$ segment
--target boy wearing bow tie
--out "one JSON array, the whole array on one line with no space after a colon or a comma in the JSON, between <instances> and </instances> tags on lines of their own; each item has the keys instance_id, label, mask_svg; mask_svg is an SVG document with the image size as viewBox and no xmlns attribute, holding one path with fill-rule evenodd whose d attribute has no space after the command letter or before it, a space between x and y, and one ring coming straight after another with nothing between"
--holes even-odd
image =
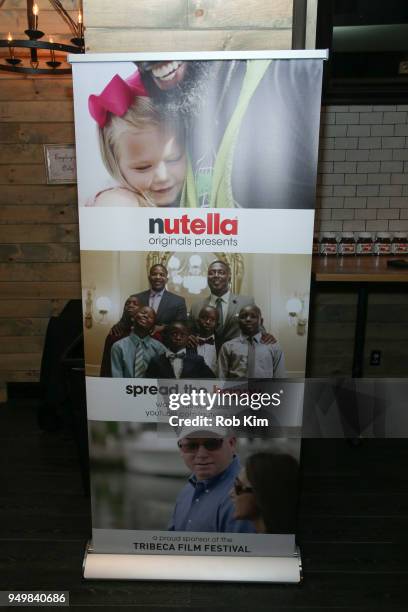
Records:
<instances>
[{"instance_id":1,"label":"boy wearing bow tie","mask_svg":"<svg viewBox=\"0 0 408 612\"><path fill-rule=\"evenodd\" d=\"M197 345L191 351L203 357L205 362L210 369L215 374L217 370L217 354L215 340L215 331L218 324L219 316L217 309L209 305L207 306L203 306L199 313L197 323Z\"/></svg>"},{"instance_id":2,"label":"boy wearing bow tie","mask_svg":"<svg viewBox=\"0 0 408 612\"><path fill-rule=\"evenodd\" d=\"M165 353L152 358L146 372L145 376L149 378L168 378L203 379L214 378L214 374L205 362L203 356L193 354L186 349L190 333L187 324L183 322L177 321L170 324L165 331L167 349Z\"/></svg>"}]
</instances>

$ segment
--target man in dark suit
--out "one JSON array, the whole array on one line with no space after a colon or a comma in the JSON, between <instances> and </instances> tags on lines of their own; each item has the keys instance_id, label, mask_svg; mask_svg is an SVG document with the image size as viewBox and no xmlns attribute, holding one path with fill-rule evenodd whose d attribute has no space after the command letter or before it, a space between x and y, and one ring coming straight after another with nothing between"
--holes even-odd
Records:
<instances>
[{"instance_id":1,"label":"man in dark suit","mask_svg":"<svg viewBox=\"0 0 408 612\"><path fill-rule=\"evenodd\" d=\"M164 354L153 357L150 362L145 374L146 378L159 378L167 379L171 378L196 379L210 379L215 377L215 375L205 362L203 357L186 350L187 344L190 333L187 323L180 321L175 321L168 326L164 332L165 338L165 343L168 348Z\"/></svg>"},{"instance_id":2,"label":"man in dark suit","mask_svg":"<svg viewBox=\"0 0 408 612\"><path fill-rule=\"evenodd\" d=\"M254 305L254 299L248 296L233 294L229 288L231 277L230 268L226 262L219 260L212 262L208 268L207 278L210 291L210 295L193 303L191 308L190 317L192 323L195 331L199 328L199 314L202 308L209 305L214 307L218 312L218 322L215 333L216 337L216 343L218 348L225 342L234 338L240 335L240 331L238 319L238 315L241 309L246 306ZM277 341L271 334L263 333L262 338L262 343L273 343ZM190 344L196 346L197 343L195 334L190 337Z\"/></svg>"},{"instance_id":3,"label":"man in dark suit","mask_svg":"<svg viewBox=\"0 0 408 612\"><path fill-rule=\"evenodd\" d=\"M187 311L185 299L165 289L168 279L168 272L165 266L161 264L155 264L150 269L148 277L150 289L136 294L135 295L138 300L140 305L149 306L156 312L156 323L152 335L159 337L169 323L175 321L186 320L187 316ZM123 315L119 323L112 327L111 333L115 335L122 332L122 327L126 326L127 322Z\"/></svg>"}]
</instances>

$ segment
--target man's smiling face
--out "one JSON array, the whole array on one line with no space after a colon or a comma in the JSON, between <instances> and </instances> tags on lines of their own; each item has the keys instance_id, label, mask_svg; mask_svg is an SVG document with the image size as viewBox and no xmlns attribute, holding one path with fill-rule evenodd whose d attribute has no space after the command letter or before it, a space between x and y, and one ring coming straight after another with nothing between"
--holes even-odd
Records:
<instances>
[{"instance_id":1,"label":"man's smiling face","mask_svg":"<svg viewBox=\"0 0 408 612\"><path fill-rule=\"evenodd\" d=\"M158 62L136 62L139 71L144 85L149 95L157 105L163 108L170 113L189 115L198 113L205 99L204 93L208 85L209 80L214 73L215 67L214 62L202 61L191 61L169 60Z\"/></svg>"},{"instance_id":2,"label":"man's smiling face","mask_svg":"<svg viewBox=\"0 0 408 612\"><path fill-rule=\"evenodd\" d=\"M229 288L229 284L231 276L228 266L222 262L213 262L208 268L207 277L208 285L212 294L222 296L227 292Z\"/></svg>"},{"instance_id":3,"label":"man's smiling face","mask_svg":"<svg viewBox=\"0 0 408 612\"><path fill-rule=\"evenodd\" d=\"M168 280L168 276L166 268L159 264L151 267L148 278L150 285L153 290L158 292L164 289Z\"/></svg>"},{"instance_id":4,"label":"man's smiling face","mask_svg":"<svg viewBox=\"0 0 408 612\"><path fill-rule=\"evenodd\" d=\"M228 436L224 438L221 438L219 448L212 450L208 450L205 445L207 440L212 440L215 438L203 437L186 437L180 440L179 446L186 466L193 472L198 480L206 480L218 475L228 468L233 459L236 447L236 438L232 436ZM189 451L189 446L197 447Z\"/></svg>"},{"instance_id":5,"label":"man's smiling face","mask_svg":"<svg viewBox=\"0 0 408 612\"><path fill-rule=\"evenodd\" d=\"M160 62L140 62L138 65L139 69L143 75L149 73L156 86L161 90L166 91L173 88L181 82L184 78L188 65L185 61L174 61Z\"/></svg>"}]
</instances>

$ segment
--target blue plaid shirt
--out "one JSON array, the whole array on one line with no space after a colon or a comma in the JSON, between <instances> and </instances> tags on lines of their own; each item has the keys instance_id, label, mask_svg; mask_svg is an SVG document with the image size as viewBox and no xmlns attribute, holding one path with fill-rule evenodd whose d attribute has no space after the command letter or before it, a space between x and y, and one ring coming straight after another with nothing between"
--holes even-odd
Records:
<instances>
[{"instance_id":1,"label":"blue plaid shirt","mask_svg":"<svg viewBox=\"0 0 408 612\"><path fill-rule=\"evenodd\" d=\"M171 521L168 530L175 531L210 532L233 533L255 533L255 529L251 521L243 520L237 520L233 519L234 505L229 493L241 468L239 460L236 455L228 468L221 473L207 480L198 481L194 474L190 477L188 482L181 491L177 498Z\"/></svg>"}]
</instances>

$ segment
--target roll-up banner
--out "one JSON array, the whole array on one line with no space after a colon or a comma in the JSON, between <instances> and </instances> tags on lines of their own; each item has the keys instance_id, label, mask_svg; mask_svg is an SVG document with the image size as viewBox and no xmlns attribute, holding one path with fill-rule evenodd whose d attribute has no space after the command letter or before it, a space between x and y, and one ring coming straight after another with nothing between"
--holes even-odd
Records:
<instances>
[{"instance_id":1,"label":"roll-up banner","mask_svg":"<svg viewBox=\"0 0 408 612\"><path fill-rule=\"evenodd\" d=\"M85 578L111 578L298 582L301 576L299 551L296 545L296 511L314 216L323 51L261 52L134 54L73 56L75 118L88 421L91 469L92 539L85 557Z\"/></svg>"}]
</instances>

